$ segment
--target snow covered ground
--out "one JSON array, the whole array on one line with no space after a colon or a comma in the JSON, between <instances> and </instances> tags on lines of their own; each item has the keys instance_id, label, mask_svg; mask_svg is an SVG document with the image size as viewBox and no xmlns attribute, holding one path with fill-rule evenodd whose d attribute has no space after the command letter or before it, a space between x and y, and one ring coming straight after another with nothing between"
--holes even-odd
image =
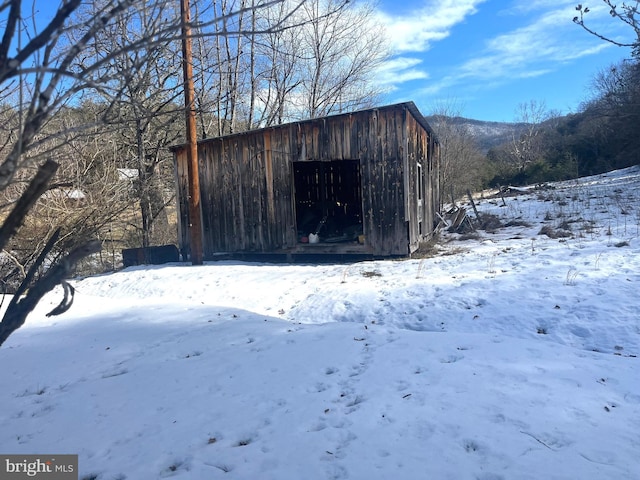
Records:
<instances>
[{"instance_id":1,"label":"snow covered ground","mask_svg":"<svg viewBox=\"0 0 640 480\"><path fill-rule=\"evenodd\" d=\"M77 293L73 309L58 318L44 316L60 299L60 290L50 295L0 350L0 453L79 453L80 478L104 480L175 478L183 479L294 480L355 479L476 479L481 480L640 479L640 168L636 167L504 198L477 198L480 212L495 214L513 225L471 238L445 234L437 255L428 258L329 265L283 265L218 262L195 268L185 264L140 268L74 281Z\"/></svg>"}]
</instances>

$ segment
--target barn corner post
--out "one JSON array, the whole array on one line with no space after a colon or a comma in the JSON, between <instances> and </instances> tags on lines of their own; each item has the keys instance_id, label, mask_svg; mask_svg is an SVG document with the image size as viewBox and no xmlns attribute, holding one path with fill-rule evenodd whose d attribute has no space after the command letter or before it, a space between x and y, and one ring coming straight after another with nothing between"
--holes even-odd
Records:
<instances>
[{"instance_id":1,"label":"barn corner post","mask_svg":"<svg viewBox=\"0 0 640 480\"><path fill-rule=\"evenodd\" d=\"M188 198L190 223L188 227L189 231L191 261L193 265L203 265L203 251L201 209L201 200L199 180L198 153L196 126L195 95L194 89L191 46L190 9L189 0L181 0L181 17L184 89L187 147L188 179L189 187Z\"/></svg>"}]
</instances>

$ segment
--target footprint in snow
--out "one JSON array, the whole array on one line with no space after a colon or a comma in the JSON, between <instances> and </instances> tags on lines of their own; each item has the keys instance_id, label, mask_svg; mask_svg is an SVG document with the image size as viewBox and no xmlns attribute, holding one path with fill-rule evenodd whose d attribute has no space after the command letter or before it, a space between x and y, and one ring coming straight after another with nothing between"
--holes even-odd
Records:
<instances>
[{"instance_id":1,"label":"footprint in snow","mask_svg":"<svg viewBox=\"0 0 640 480\"><path fill-rule=\"evenodd\" d=\"M624 398L627 402L632 403L636 403L640 404L640 395L633 394L629 393L624 394Z\"/></svg>"},{"instance_id":2,"label":"footprint in snow","mask_svg":"<svg viewBox=\"0 0 640 480\"><path fill-rule=\"evenodd\" d=\"M402 380L398 381L396 381L396 385L397 389L398 392L402 392L406 391L409 387L411 385L407 382Z\"/></svg>"},{"instance_id":3,"label":"footprint in snow","mask_svg":"<svg viewBox=\"0 0 640 480\"><path fill-rule=\"evenodd\" d=\"M451 363L455 363L464 358L464 356L462 355L450 355L440 359L440 363L450 364Z\"/></svg>"},{"instance_id":4,"label":"footprint in snow","mask_svg":"<svg viewBox=\"0 0 640 480\"><path fill-rule=\"evenodd\" d=\"M325 391L329 389L329 387L326 383L318 382L313 386L308 389L309 394L310 393L320 393Z\"/></svg>"},{"instance_id":5,"label":"footprint in snow","mask_svg":"<svg viewBox=\"0 0 640 480\"><path fill-rule=\"evenodd\" d=\"M105 379L123 375L127 373L128 373L128 369L122 367L118 367L113 369L105 371L100 378Z\"/></svg>"},{"instance_id":6,"label":"footprint in snow","mask_svg":"<svg viewBox=\"0 0 640 480\"><path fill-rule=\"evenodd\" d=\"M481 473L474 478L477 480L504 480L505 476L504 478L502 475L491 473Z\"/></svg>"},{"instance_id":7,"label":"footprint in snow","mask_svg":"<svg viewBox=\"0 0 640 480\"><path fill-rule=\"evenodd\" d=\"M348 471L340 465L333 464L327 469L326 474L327 474L326 478L333 480L339 480L343 479L348 478ZM332 460L337 458L333 452L327 451L325 457L324 455L323 460Z\"/></svg>"},{"instance_id":8,"label":"footprint in snow","mask_svg":"<svg viewBox=\"0 0 640 480\"><path fill-rule=\"evenodd\" d=\"M311 425L311 427L307 430L310 432L319 432L326 429L327 427L327 423L322 420L320 420L315 423Z\"/></svg>"},{"instance_id":9,"label":"footprint in snow","mask_svg":"<svg viewBox=\"0 0 640 480\"><path fill-rule=\"evenodd\" d=\"M355 395L355 397L351 398L345 405L347 408L347 414L352 413L358 409L360 404L364 402L365 400L364 396L359 395Z\"/></svg>"},{"instance_id":10,"label":"footprint in snow","mask_svg":"<svg viewBox=\"0 0 640 480\"><path fill-rule=\"evenodd\" d=\"M480 444L472 440L466 440L462 443L464 448L467 453L472 453L481 451L483 449Z\"/></svg>"},{"instance_id":11,"label":"footprint in snow","mask_svg":"<svg viewBox=\"0 0 640 480\"><path fill-rule=\"evenodd\" d=\"M366 366L363 364L359 364L351 367L351 372L348 377L355 377L360 375L366 370Z\"/></svg>"}]
</instances>

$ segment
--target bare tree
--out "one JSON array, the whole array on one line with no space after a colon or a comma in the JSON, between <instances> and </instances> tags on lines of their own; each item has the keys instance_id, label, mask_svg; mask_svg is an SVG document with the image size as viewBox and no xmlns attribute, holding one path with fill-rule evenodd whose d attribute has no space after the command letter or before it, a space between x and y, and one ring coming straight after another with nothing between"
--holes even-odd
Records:
<instances>
[{"instance_id":1,"label":"bare tree","mask_svg":"<svg viewBox=\"0 0 640 480\"><path fill-rule=\"evenodd\" d=\"M203 35L196 39L196 48L194 52L195 75L198 87L196 94L202 132L204 136L213 135L218 136L234 132L239 127L238 108L245 88L242 74L246 67L244 60L246 56L243 51L245 40L245 34L253 35L252 24L245 18L256 15L255 2L251 3L246 0L215 0L209 4L221 20L212 26L215 35L211 37ZM207 2L195 1L197 16L201 9L207 9ZM207 115L213 111L216 115ZM234 16L231 12L238 12Z\"/></svg>"},{"instance_id":2,"label":"bare tree","mask_svg":"<svg viewBox=\"0 0 640 480\"><path fill-rule=\"evenodd\" d=\"M596 76L594 82L596 97L587 103L584 111L589 117L589 123L598 122L602 131L608 130L607 142L598 143L601 148L608 143L617 147L602 148L607 152L610 162L609 167L623 167L640 161L640 144L637 133L637 125L640 112L640 1L634 1L615 4L609 0L601 0L608 7L610 16L632 30L634 38L630 41L621 41L609 35L605 35L585 22L586 15L591 11L588 6L579 4L575 7L579 14L572 20L591 34L606 42L622 47L631 47L631 58L610 67Z\"/></svg>"},{"instance_id":3,"label":"bare tree","mask_svg":"<svg viewBox=\"0 0 640 480\"><path fill-rule=\"evenodd\" d=\"M43 149L38 148L40 144L55 141L55 135L38 138L53 114L82 89L84 83L72 69L72 64L102 29L119 13L131 7L132 1L113 2L102 10L100 16L85 24L77 44L65 47L61 41L63 33L72 15L80 6L82 0L70 0L62 4L50 22L38 31L26 32L22 17L23 4L22 0L10 0L0 5L0 12L5 16L5 30L0 47L0 92L4 100L17 99L17 134L7 144L0 162L0 190L8 189L18 172L32 166L36 166L36 172L19 196L0 228L0 249L4 249L22 225L30 210L47 189L59 166L52 158L42 162ZM23 324L27 316L46 293L65 280L80 259L99 250L101 244L97 241L85 242L72 248L67 254L51 264L44 274L36 279L38 273L62 232L58 229L51 236L25 272L25 277L10 302L0 324L0 345ZM55 313L71 306L68 293L73 291L66 287L64 303Z\"/></svg>"},{"instance_id":4,"label":"bare tree","mask_svg":"<svg viewBox=\"0 0 640 480\"><path fill-rule=\"evenodd\" d=\"M468 127L461 119L461 111L454 101L449 101L436 106L430 116L430 122L436 133L440 146L440 161L439 170L441 191L450 196L452 203L468 190L472 190L481 186L485 161L484 157L477 145L476 141Z\"/></svg>"},{"instance_id":5,"label":"bare tree","mask_svg":"<svg viewBox=\"0 0 640 480\"><path fill-rule=\"evenodd\" d=\"M46 261L52 262L79 244L95 239L112 240L114 235L106 235L118 218L130 205L130 191L128 183L119 180L118 138L101 127L96 121L99 110L94 104L85 101L77 107L61 109L49 122L44 130L57 132L66 138L56 149L59 166L56 173L56 179L32 208L32 214L26 217L22 227L13 237L4 256L12 258L12 262L0 269L0 277L8 289L15 290L24 277L25 266L30 264L38 254L45 242L56 229L61 228L61 233ZM0 192L0 198L9 205L16 196L23 182L19 181L12 187ZM16 180L28 180L29 168L17 173ZM102 269L106 264L100 261L94 265ZM80 133L74 130L79 125L83 127Z\"/></svg>"},{"instance_id":6,"label":"bare tree","mask_svg":"<svg viewBox=\"0 0 640 480\"><path fill-rule=\"evenodd\" d=\"M288 120L313 117L371 106L379 96L380 90L373 80L375 70L388 54L383 33L374 21L374 9L368 1L352 2L345 0L306 0L298 4L293 0L287 0L264 9L255 9L256 0L217 0L210 5L225 19L226 13L239 8L245 13L219 23L216 27L218 34L235 32L235 35L219 35L212 38L199 38L194 52L201 128L204 134L222 135L237 131L282 123ZM207 110L217 112L216 118L206 114ZM270 25L280 25L277 29L269 28Z\"/></svg>"},{"instance_id":7,"label":"bare tree","mask_svg":"<svg viewBox=\"0 0 640 480\"><path fill-rule=\"evenodd\" d=\"M640 65L636 62L630 60L626 60L602 70L593 77L593 86L595 98L586 105L594 113L598 113L603 116L611 117L615 116L629 120L640 115Z\"/></svg>"},{"instance_id":8,"label":"bare tree","mask_svg":"<svg viewBox=\"0 0 640 480\"><path fill-rule=\"evenodd\" d=\"M290 113L291 100L301 83L300 65L304 61L301 50L301 28L290 28L279 31L272 32L262 38L254 38L252 44L251 70L253 71L249 105L249 128L260 126L267 126L280 124L286 121ZM255 21L269 23L285 17L286 13L285 6L281 5L266 12L264 17Z\"/></svg>"},{"instance_id":9,"label":"bare tree","mask_svg":"<svg viewBox=\"0 0 640 480\"><path fill-rule=\"evenodd\" d=\"M120 166L137 172L135 179L136 192L141 214L141 246L147 247L154 243L165 243L168 221L165 209L168 199L163 184L169 183L160 179L165 166L171 164L171 156L167 146L177 143L182 137L183 115L179 100L182 92L179 80L181 70L179 42L171 41L176 33L170 28L178 14L176 2L151 4L146 8L124 12L117 16L113 23L105 28L100 36L92 45L92 57L79 59L79 69L87 69L90 63L110 57L97 72L98 77L109 80L99 84L99 88L87 90L86 95L95 98L96 106L102 106L101 117L106 128L117 131L121 140L119 144ZM153 44L128 52L125 47L144 38L154 38Z\"/></svg>"},{"instance_id":10,"label":"bare tree","mask_svg":"<svg viewBox=\"0 0 640 480\"><path fill-rule=\"evenodd\" d=\"M203 34L200 26L193 27L198 33L193 40L193 71L195 87L195 101L199 124L200 138L206 138L214 135L219 136L224 132L222 114L213 112L220 112L221 96L224 89L220 81L223 77L220 71L221 67L219 55L216 49L217 40ZM194 6L196 18L200 17L200 10L203 2L195 1ZM213 3L214 8L218 5L217 1Z\"/></svg>"},{"instance_id":11,"label":"bare tree","mask_svg":"<svg viewBox=\"0 0 640 480\"><path fill-rule=\"evenodd\" d=\"M519 104L516 116L516 120L521 128L513 132L511 143L511 154L515 160L520 171L524 170L526 166L539 159L542 153L543 147L542 135L543 127L543 122L551 118L551 114L547 109L545 103L532 100L528 102Z\"/></svg>"},{"instance_id":12,"label":"bare tree","mask_svg":"<svg viewBox=\"0 0 640 480\"><path fill-rule=\"evenodd\" d=\"M289 101L293 104L293 111L303 118L316 117L371 106L381 92L372 81L372 75L389 54L386 44L384 34L374 20L374 11L371 3L357 3L352 6L343 5L339 0L307 0L296 15L300 15L299 22L303 24L300 39L301 43L299 47L302 58L300 85L295 91L295 97L290 95Z\"/></svg>"}]
</instances>

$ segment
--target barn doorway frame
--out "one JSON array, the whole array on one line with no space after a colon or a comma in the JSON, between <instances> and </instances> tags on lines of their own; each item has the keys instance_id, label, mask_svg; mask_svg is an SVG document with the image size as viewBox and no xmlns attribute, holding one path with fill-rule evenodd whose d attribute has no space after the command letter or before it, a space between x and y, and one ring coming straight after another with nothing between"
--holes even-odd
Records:
<instances>
[{"instance_id":1,"label":"barn doorway frame","mask_svg":"<svg viewBox=\"0 0 640 480\"><path fill-rule=\"evenodd\" d=\"M318 234L322 243L335 243L357 241L359 236L363 234L363 211L361 166L359 160L336 160L332 161L293 161L294 205L298 240L303 242L311 234Z\"/></svg>"}]
</instances>

